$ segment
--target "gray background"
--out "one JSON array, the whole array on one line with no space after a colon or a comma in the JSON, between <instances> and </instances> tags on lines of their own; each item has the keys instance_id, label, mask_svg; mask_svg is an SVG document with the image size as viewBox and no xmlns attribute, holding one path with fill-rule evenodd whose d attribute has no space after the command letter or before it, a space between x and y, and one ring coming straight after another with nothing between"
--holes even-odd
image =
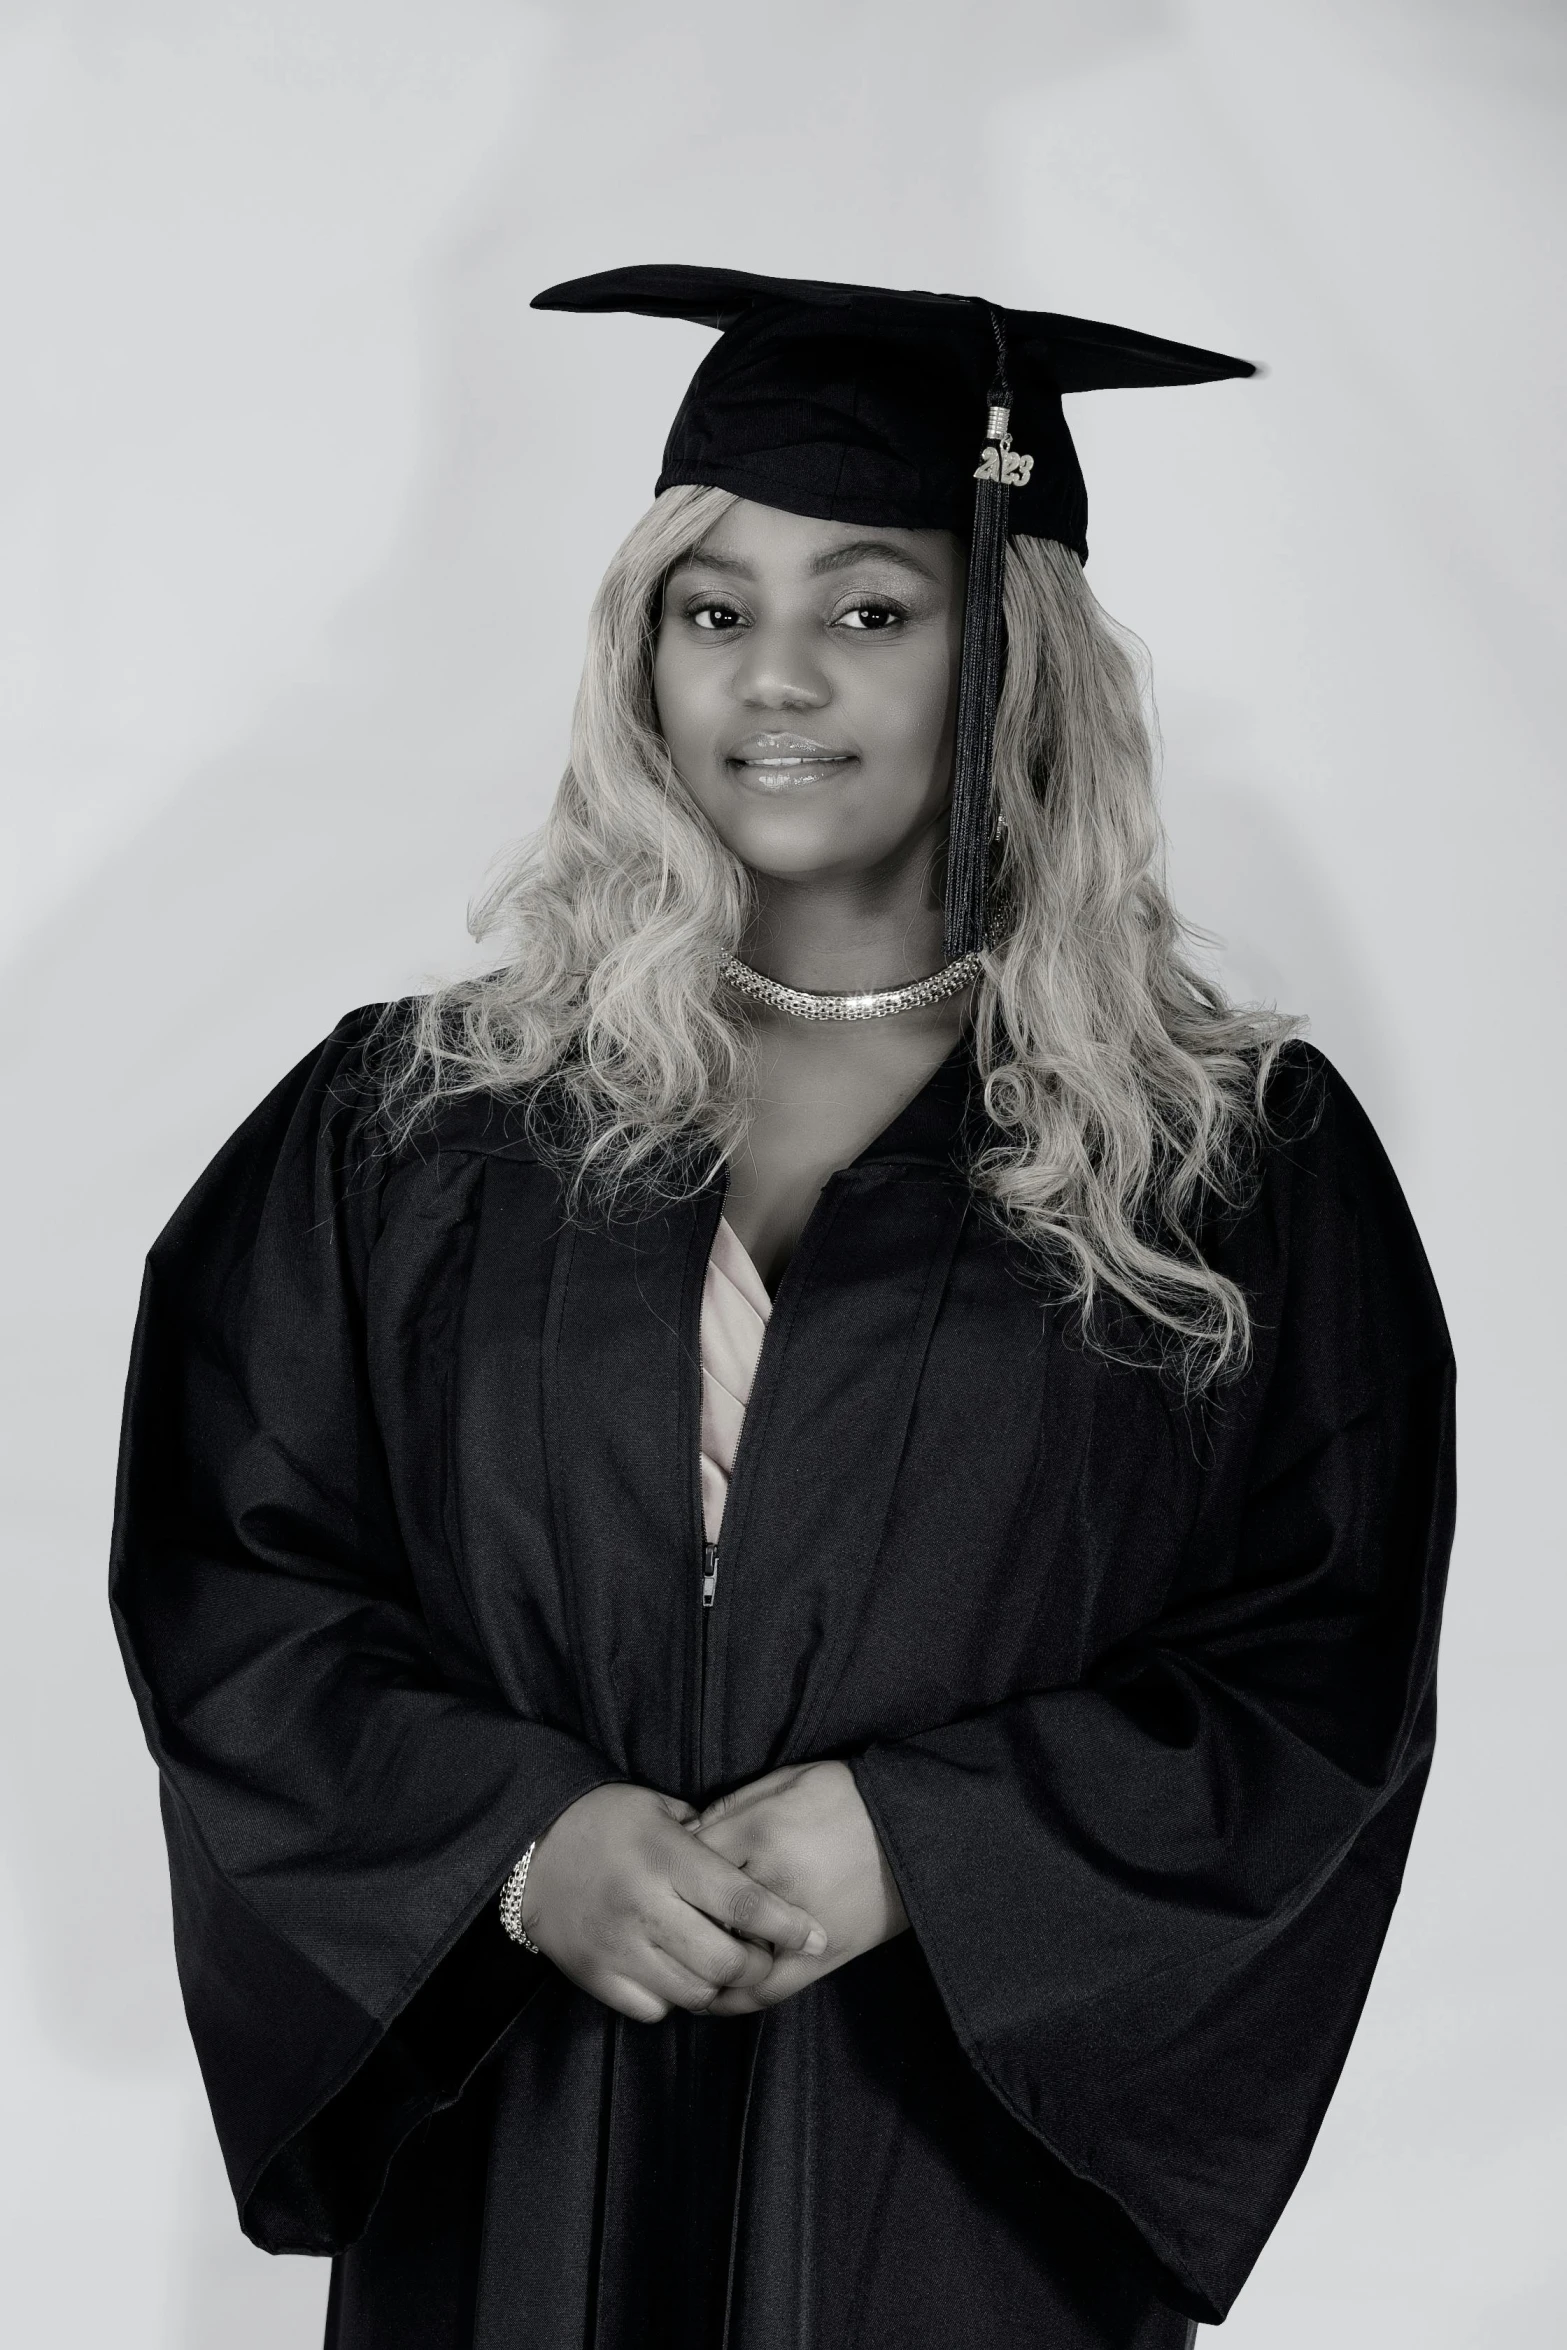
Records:
<instances>
[{"instance_id":1,"label":"gray background","mask_svg":"<svg viewBox=\"0 0 1567 2350\"><path fill-rule=\"evenodd\" d=\"M494 848L538 819L558 770L591 587L649 490L668 413L706 341L693 328L530 317L526 297L552 278L631 259L678 258L968 290L1121 320L1266 359L1261 383L1077 402L1099 595L1154 648L1178 895L1218 935L1233 985L1303 1009L1372 1110L1412 1198L1454 1323L1464 1386L1463 1518L1444 1671L1444 1740L1405 1895L1358 2043L1306 2178L1227 2330L1236 2350L1529 2350L1562 2340L1561 1854L1554 1775L1562 1629L1559 985L1562 155L1567 19L1544 0L804 0L721 9L612 0L3 0L0 15L0 723L9 861L3 895L7 1349L0 2038L5 2072L0 2323L27 2345L247 2350L317 2341L325 2270L257 2255L237 2235L178 2006L153 1790L100 1597L120 1385L143 1248L226 1131L343 1009L462 963L464 899Z\"/></svg>"}]
</instances>

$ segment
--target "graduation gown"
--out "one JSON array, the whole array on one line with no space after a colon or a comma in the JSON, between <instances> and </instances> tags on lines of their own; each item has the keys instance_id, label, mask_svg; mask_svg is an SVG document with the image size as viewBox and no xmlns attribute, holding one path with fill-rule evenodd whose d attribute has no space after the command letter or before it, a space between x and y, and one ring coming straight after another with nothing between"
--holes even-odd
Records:
<instances>
[{"instance_id":1,"label":"graduation gown","mask_svg":"<svg viewBox=\"0 0 1567 2350\"><path fill-rule=\"evenodd\" d=\"M822 1195L777 1294L728 1501L715 1606L701 1608L698 1309L722 1194L599 1227L565 1218L558 1183L499 1103L471 1101L400 1151L377 1140L358 1013L278 1088L223 1150L152 1250L131 1372L112 1579L124 1655L161 1776L182 1990L245 2231L266 2248L334 2256L328 2342L339 2350L950 2350L951 2343L1168 2350L1228 2308L1298 2177L1348 2048L1395 1897L1432 1749L1436 1626L1452 1513L1450 1349L1427 1265L1390 1167L1344 1082L1306 1047L1285 1055L1259 1194L1205 1243L1252 1300L1255 1358L1243 1380L1190 1408L1156 1371L1106 1361L1040 1290L963 1182L966 1048ZM759 2019L620 2020L501 1933L496 1894L521 1851L588 1788L625 1779L702 1801L783 1763L833 1755L851 1764L912 1928Z\"/></svg>"}]
</instances>

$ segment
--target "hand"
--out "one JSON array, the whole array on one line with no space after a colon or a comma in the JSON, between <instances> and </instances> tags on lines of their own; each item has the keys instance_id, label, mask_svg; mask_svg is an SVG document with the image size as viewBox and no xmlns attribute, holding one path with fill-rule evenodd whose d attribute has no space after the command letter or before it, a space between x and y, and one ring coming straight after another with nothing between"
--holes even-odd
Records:
<instances>
[{"instance_id":1,"label":"hand","mask_svg":"<svg viewBox=\"0 0 1567 2350\"><path fill-rule=\"evenodd\" d=\"M826 1949L816 1953L807 1944L781 1945L771 1967L759 1976L739 1978L713 1998L709 2011L717 2016L750 2013L774 2004L907 1928L908 1918L852 1772L842 1762L830 1761L781 1769L716 1801L687 1830L706 1848L743 1869L753 1881L788 1900L802 1903L826 1930Z\"/></svg>"},{"instance_id":2,"label":"hand","mask_svg":"<svg viewBox=\"0 0 1567 2350\"><path fill-rule=\"evenodd\" d=\"M637 2021L659 2021L675 2006L698 2013L713 2009L722 1990L757 1983L767 1976L776 1952L805 1953L826 1948L825 1935L815 1920L697 1839L691 1805L634 1785L605 1784L576 1799L537 1841L528 1872L522 1923L533 1942L574 1982L608 2006Z\"/></svg>"}]
</instances>

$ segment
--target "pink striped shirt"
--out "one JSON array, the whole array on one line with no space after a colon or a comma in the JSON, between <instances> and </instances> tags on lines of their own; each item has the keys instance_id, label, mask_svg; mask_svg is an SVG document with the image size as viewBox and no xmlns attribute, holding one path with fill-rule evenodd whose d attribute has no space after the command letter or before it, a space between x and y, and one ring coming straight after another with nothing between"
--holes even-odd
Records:
<instances>
[{"instance_id":1,"label":"pink striped shirt","mask_svg":"<svg viewBox=\"0 0 1567 2350\"><path fill-rule=\"evenodd\" d=\"M700 1471L705 1540L717 1542L734 1461L772 1303L751 1258L725 1219L720 1219L706 1270L700 1318L701 1397Z\"/></svg>"}]
</instances>

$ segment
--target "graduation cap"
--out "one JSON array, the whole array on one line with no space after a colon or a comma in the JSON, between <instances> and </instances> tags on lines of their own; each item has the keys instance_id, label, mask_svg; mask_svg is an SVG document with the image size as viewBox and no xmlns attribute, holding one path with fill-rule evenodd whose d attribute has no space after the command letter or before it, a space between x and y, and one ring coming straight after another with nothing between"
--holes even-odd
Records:
<instances>
[{"instance_id":1,"label":"graduation cap","mask_svg":"<svg viewBox=\"0 0 1567 2350\"><path fill-rule=\"evenodd\" d=\"M1008 534L1056 539L1086 559L1087 493L1061 406L1063 394L1094 389L1201 382L1255 374L1251 363L1118 327L1050 313L1016 311L964 296L758 276L734 270L655 264L599 273L555 286L534 297L533 308L680 318L721 330L690 384L669 434L656 489L703 483L788 512L871 527L950 528L968 543L969 563L948 853L946 944L949 957L970 953L983 942L990 843L990 764L1003 643L1001 594Z\"/></svg>"}]
</instances>

